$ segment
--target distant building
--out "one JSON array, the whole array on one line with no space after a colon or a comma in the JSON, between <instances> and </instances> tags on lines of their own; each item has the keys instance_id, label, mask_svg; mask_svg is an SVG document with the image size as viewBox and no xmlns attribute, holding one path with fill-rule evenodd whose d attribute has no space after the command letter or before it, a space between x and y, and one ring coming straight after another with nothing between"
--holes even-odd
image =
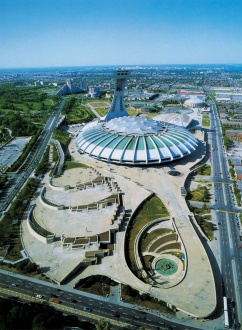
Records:
<instances>
[{"instance_id":1,"label":"distant building","mask_svg":"<svg viewBox=\"0 0 242 330\"><path fill-rule=\"evenodd\" d=\"M101 86L90 86L88 90L88 93L91 98L96 98L101 94L100 87Z\"/></svg>"},{"instance_id":2,"label":"distant building","mask_svg":"<svg viewBox=\"0 0 242 330\"><path fill-rule=\"evenodd\" d=\"M190 90L178 89L177 92L178 94L189 95L204 95L204 92L202 91Z\"/></svg>"},{"instance_id":3,"label":"distant building","mask_svg":"<svg viewBox=\"0 0 242 330\"><path fill-rule=\"evenodd\" d=\"M71 80L67 80L66 84L62 86L60 90L55 94L58 95L63 95L74 94L84 92L88 90L88 88L87 84L85 80L81 81L80 86L80 87L77 86L72 83Z\"/></svg>"},{"instance_id":4,"label":"distant building","mask_svg":"<svg viewBox=\"0 0 242 330\"><path fill-rule=\"evenodd\" d=\"M242 141L242 130L226 130L226 136L231 139L233 139L238 141Z\"/></svg>"},{"instance_id":5,"label":"distant building","mask_svg":"<svg viewBox=\"0 0 242 330\"><path fill-rule=\"evenodd\" d=\"M185 105L192 108L202 107L205 106L205 102L199 98L197 97L193 97L195 98L190 98L184 102L184 106Z\"/></svg>"},{"instance_id":6,"label":"distant building","mask_svg":"<svg viewBox=\"0 0 242 330\"><path fill-rule=\"evenodd\" d=\"M44 82L42 81L37 81L33 84L36 86L44 86Z\"/></svg>"},{"instance_id":7,"label":"distant building","mask_svg":"<svg viewBox=\"0 0 242 330\"><path fill-rule=\"evenodd\" d=\"M84 80L83 79L80 83L80 89L83 91L88 91L88 85L86 81Z\"/></svg>"}]
</instances>

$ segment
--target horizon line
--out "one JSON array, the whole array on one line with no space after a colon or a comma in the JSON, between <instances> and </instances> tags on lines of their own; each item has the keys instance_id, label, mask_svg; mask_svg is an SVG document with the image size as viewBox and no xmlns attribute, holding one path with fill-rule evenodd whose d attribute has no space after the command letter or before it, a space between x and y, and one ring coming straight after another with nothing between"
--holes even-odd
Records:
<instances>
[{"instance_id":1,"label":"horizon line","mask_svg":"<svg viewBox=\"0 0 242 330\"><path fill-rule=\"evenodd\" d=\"M109 64L89 65L72 65L52 66L42 66L24 67L26 66L20 67L0 67L0 70L15 69L39 69L58 68L70 68L89 67L115 67L140 66L197 66L201 65L204 66L209 65L207 66L214 65L220 65L218 66L229 65L233 66L236 65L242 65L242 63L177 63L169 64L165 63L163 64Z\"/></svg>"}]
</instances>

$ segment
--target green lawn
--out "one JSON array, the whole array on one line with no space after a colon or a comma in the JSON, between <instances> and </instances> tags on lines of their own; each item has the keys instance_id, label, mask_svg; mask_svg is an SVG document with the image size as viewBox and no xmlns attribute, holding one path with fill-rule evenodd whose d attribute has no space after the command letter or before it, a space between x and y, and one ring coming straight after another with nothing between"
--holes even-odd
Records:
<instances>
[{"instance_id":1,"label":"green lawn","mask_svg":"<svg viewBox=\"0 0 242 330\"><path fill-rule=\"evenodd\" d=\"M209 127L210 127L210 122L209 115L203 115L202 118L202 126Z\"/></svg>"},{"instance_id":2,"label":"green lawn","mask_svg":"<svg viewBox=\"0 0 242 330\"><path fill-rule=\"evenodd\" d=\"M136 116L137 115L137 111L134 109L132 109L128 108L127 111L130 116Z\"/></svg>"},{"instance_id":3,"label":"green lawn","mask_svg":"<svg viewBox=\"0 0 242 330\"><path fill-rule=\"evenodd\" d=\"M108 109L102 108L95 108L95 110L101 117L105 116L108 112Z\"/></svg>"},{"instance_id":4,"label":"green lawn","mask_svg":"<svg viewBox=\"0 0 242 330\"><path fill-rule=\"evenodd\" d=\"M93 113L87 106L80 104L77 103L77 106L76 103L69 113L67 114L66 115L68 123L69 124L81 123L90 121L96 117Z\"/></svg>"},{"instance_id":5,"label":"green lawn","mask_svg":"<svg viewBox=\"0 0 242 330\"><path fill-rule=\"evenodd\" d=\"M199 186L195 189L190 191L188 191L187 195L187 199L193 201L204 202L208 202L210 199L209 191L207 187L205 186L197 185Z\"/></svg>"},{"instance_id":6,"label":"green lawn","mask_svg":"<svg viewBox=\"0 0 242 330\"><path fill-rule=\"evenodd\" d=\"M214 229L213 225L211 221L208 221L202 217L196 216L195 215L198 224L201 228L205 235L211 240L215 239L214 238Z\"/></svg>"},{"instance_id":7,"label":"green lawn","mask_svg":"<svg viewBox=\"0 0 242 330\"><path fill-rule=\"evenodd\" d=\"M75 168L87 168L90 167L86 165L81 163L70 161L66 161L64 164L64 170L67 170Z\"/></svg>"},{"instance_id":8,"label":"green lawn","mask_svg":"<svg viewBox=\"0 0 242 330\"><path fill-rule=\"evenodd\" d=\"M60 142L63 149L65 151L68 145L70 140L69 133L65 131L59 129L55 129L52 135L52 138L58 140Z\"/></svg>"},{"instance_id":9,"label":"green lawn","mask_svg":"<svg viewBox=\"0 0 242 330\"><path fill-rule=\"evenodd\" d=\"M136 270L135 262L134 253L134 244L136 237L143 227L153 220L157 219L158 218L168 216L169 214L167 210L162 202L157 196L153 196L147 201L146 201L140 209L136 216L133 220L127 231L128 236L129 234L128 247L128 255L130 262L131 266L133 265Z\"/></svg>"},{"instance_id":10,"label":"green lawn","mask_svg":"<svg viewBox=\"0 0 242 330\"><path fill-rule=\"evenodd\" d=\"M197 174L201 175L210 176L211 176L211 166L207 164L204 164L202 165L196 170Z\"/></svg>"},{"instance_id":11,"label":"green lawn","mask_svg":"<svg viewBox=\"0 0 242 330\"><path fill-rule=\"evenodd\" d=\"M193 210L194 213L202 216L206 214L211 213L211 210L210 209L198 208L194 207Z\"/></svg>"}]
</instances>

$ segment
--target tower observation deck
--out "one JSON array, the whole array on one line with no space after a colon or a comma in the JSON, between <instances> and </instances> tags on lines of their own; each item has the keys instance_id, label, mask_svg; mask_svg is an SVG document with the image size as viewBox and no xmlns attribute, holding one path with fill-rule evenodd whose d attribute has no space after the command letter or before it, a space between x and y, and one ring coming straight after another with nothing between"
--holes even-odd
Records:
<instances>
[{"instance_id":1,"label":"tower observation deck","mask_svg":"<svg viewBox=\"0 0 242 330\"><path fill-rule=\"evenodd\" d=\"M131 74L131 70L129 69L122 69L119 68L115 70L114 78L115 80L115 88L113 100L110 108L105 118L105 122L115 118L124 116L128 116L127 110L126 110L124 102L124 90L127 80Z\"/></svg>"}]
</instances>

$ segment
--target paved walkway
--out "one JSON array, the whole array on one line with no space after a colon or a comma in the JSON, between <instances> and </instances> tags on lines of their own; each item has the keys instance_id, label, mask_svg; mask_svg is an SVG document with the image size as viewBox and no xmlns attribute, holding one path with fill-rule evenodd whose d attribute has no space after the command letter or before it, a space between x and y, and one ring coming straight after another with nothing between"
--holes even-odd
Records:
<instances>
[{"instance_id":1,"label":"paved walkway","mask_svg":"<svg viewBox=\"0 0 242 330\"><path fill-rule=\"evenodd\" d=\"M116 227L115 220L112 226L110 221L117 206L113 205L103 209L79 212L73 212L70 210L54 210L44 207L38 196L31 204L35 204L34 215L39 224L57 236L64 234L68 236L86 236L95 235ZM41 268L47 275L55 281L60 282L75 268L76 268L85 257L86 249L82 249L72 250L62 249L60 240L50 244L43 244L31 235L27 227L27 222L25 219L22 224L22 236L24 245L27 253ZM108 191L106 185L102 185L81 191L77 190L57 191L52 190L48 186L48 175L44 178L43 183L48 189L46 195L51 201L56 202L61 201L66 205L81 205L102 199L113 193ZM121 241L114 246L121 245L120 254L114 253L114 255L102 259L102 264L98 265L96 273L99 273L99 265L101 270L103 264L106 271L115 264L114 271L109 274L115 278L118 277L121 283L120 269L126 268L128 280L130 272L126 264L124 256L124 248L125 230L116 235L116 239ZM136 199L128 198L125 203L125 208L135 210L142 201L150 195L148 191L127 179L120 176L116 181L121 189L128 196L132 196L135 191ZM54 184L59 186L74 185L74 182L86 182L98 176L91 169L77 168L65 172L63 176L54 180ZM98 246L93 244L89 249L97 250ZM109 176L111 174L105 171L102 175ZM77 279L70 285L74 286L77 281ZM107 267L105 259L109 260ZM134 280L137 278L133 275Z\"/></svg>"}]
</instances>

